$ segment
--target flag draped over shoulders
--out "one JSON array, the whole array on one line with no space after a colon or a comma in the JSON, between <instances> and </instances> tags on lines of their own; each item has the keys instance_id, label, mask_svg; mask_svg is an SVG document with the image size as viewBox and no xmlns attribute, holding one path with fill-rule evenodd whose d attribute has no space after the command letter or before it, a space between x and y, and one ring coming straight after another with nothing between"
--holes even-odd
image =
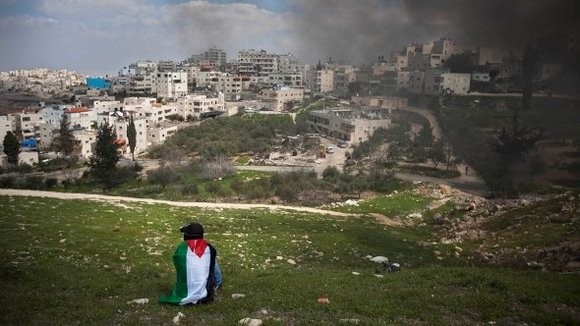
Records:
<instances>
[{"instance_id":1,"label":"flag draped over shoulders","mask_svg":"<svg viewBox=\"0 0 580 326\"><path fill-rule=\"evenodd\" d=\"M204 302L213 300L214 282L214 270L216 253L214 248L203 239L196 239L192 240L187 240L178 245L173 256L173 260L176 271L176 284L170 295L160 297L158 302L177 305L194 304L200 302Z\"/></svg>"}]
</instances>

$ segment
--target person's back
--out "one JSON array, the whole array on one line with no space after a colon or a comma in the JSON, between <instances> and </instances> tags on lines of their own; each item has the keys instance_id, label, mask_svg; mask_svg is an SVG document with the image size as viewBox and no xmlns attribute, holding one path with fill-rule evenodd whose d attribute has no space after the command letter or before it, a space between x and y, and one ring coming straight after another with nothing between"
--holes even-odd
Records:
<instances>
[{"instance_id":1,"label":"person's back","mask_svg":"<svg viewBox=\"0 0 580 326\"><path fill-rule=\"evenodd\" d=\"M214 247L203 239L203 227L198 223L190 223L179 230L184 233L184 241L177 248L173 256L173 260L176 271L176 284L170 296L161 296L158 302L179 305L212 302L214 291L221 283L221 273L216 259L217 253Z\"/></svg>"}]
</instances>

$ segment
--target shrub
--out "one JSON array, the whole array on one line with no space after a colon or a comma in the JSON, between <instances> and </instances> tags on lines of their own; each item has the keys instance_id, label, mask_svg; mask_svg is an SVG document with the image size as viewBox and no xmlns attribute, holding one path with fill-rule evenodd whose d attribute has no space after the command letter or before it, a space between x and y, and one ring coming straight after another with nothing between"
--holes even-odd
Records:
<instances>
[{"instance_id":1,"label":"shrub","mask_svg":"<svg viewBox=\"0 0 580 326\"><path fill-rule=\"evenodd\" d=\"M46 186L44 182L44 177L40 176L30 176L25 179L25 180L22 186L23 188L28 189L41 190L46 189Z\"/></svg>"},{"instance_id":2,"label":"shrub","mask_svg":"<svg viewBox=\"0 0 580 326\"><path fill-rule=\"evenodd\" d=\"M11 188L15 187L16 183L16 179L12 176L5 176L1 178L0 179L0 187L3 188Z\"/></svg>"},{"instance_id":3,"label":"shrub","mask_svg":"<svg viewBox=\"0 0 580 326\"><path fill-rule=\"evenodd\" d=\"M55 187L58 183L58 180L55 178L46 178L48 179L44 180L45 187L48 189Z\"/></svg>"},{"instance_id":4,"label":"shrub","mask_svg":"<svg viewBox=\"0 0 580 326\"><path fill-rule=\"evenodd\" d=\"M33 171L33 167L30 165L26 163L23 163L18 166L18 172L23 174L32 172Z\"/></svg>"},{"instance_id":5,"label":"shrub","mask_svg":"<svg viewBox=\"0 0 580 326\"><path fill-rule=\"evenodd\" d=\"M199 192L199 187L197 183L190 183L192 184L187 184L183 186L182 186L180 190L182 195L186 195L190 196L193 195L197 195Z\"/></svg>"}]
</instances>

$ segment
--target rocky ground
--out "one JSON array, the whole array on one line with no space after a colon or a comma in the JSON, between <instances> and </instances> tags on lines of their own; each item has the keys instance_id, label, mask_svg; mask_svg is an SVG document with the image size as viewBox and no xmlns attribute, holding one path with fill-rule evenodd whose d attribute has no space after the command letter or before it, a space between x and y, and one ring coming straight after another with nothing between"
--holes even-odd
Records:
<instances>
[{"instance_id":1,"label":"rocky ground","mask_svg":"<svg viewBox=\"0 0 580 326\"><path fill-rule=\"evenodd\" d=\"M453 245L453 255L489 264L567 272L580 272L580 230L579 226L580 208L580 193L570 192L556 195L528 196L518 199L488 199L460 192L447 186L437 185L421 185L414 191L418 194L436 199L434 203L440 207L433 207L432 215L414 220L415 224L424 226L431 223L434 227L434 242L422 245L444 244ZM464 252L464 247L470 249ZM421 216L409 216L417 218Z\"/></svg>"}]
</instances>

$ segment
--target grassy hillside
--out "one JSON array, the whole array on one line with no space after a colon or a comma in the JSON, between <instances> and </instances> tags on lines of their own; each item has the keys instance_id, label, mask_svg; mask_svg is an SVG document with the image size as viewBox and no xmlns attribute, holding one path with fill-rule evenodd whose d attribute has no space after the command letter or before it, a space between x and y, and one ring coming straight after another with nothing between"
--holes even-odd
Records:
<instances>
[{"instance_id":1,"label":"grassy hillside","mask_svg":"<svg viewBox=\"0 0 580 326\"><path fill-rule=\"evenodd\" d=\"M426 248L424 241L434 241L429 225L419 228L392 228L365 217L332 217L281 211L206 210L131 203L112 203L72 200L68 201L34 198L0 197L2 216L0 220L0 289L1 307L0 324L172 324L172 319L179 311L186 315L181 324L212 325L234 325L244 317L261 318L266 325L287 325L338 324L343 319L357 319L360 324L446 325L483 324L493 321L499 324L577 324L580 298L578 275L474 266L465 253L456 258L452 253L453 245L436 244ZM213 304L201 306L177 307L156 304L157 295L170 292L174 279L171 255L180 240L179 225L190 220L200 221L206 227L206 238L216 246L225 281ZM384 255L403 266L399 273L375 274L375 264L366 259L366 255ZM149 298L149 304L137 305L126 303L136 298ZM330 304L319 305L316 299L327 294ZM233 293L245 293L245 298L231 299ZM387 206L392 204L385 199L379 204ZM433 250L442 251L438 260Z\"/></svg>"}]
</instances>

